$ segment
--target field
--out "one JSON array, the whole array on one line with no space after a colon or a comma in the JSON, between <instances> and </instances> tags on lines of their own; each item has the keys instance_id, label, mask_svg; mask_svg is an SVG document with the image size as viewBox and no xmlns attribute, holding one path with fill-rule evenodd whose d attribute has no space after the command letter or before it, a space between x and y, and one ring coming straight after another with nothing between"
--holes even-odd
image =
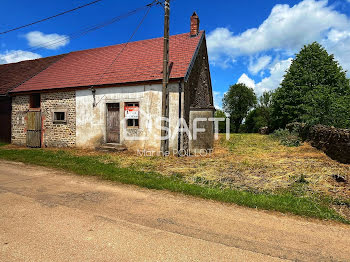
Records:
<instances>
[{"instance_id":1,"label":"field","mask_svg":"<svg viewBox=\"0 0 350 262\"><path fill-rule=\"evenodd\" d=\"M172 157L168 158L156 157L139 157L134 154L126 153L111 154L111 159L124 167L132 167L138 170L147 171L155 171L167 176L178 176L190 183L200 183L208 185L220 185L224 187L255 191L268 191L272 192L294 188L296 183L304 184L305 191L315 192L342 198L350 199L350 187L344 183L337 183L332 176L336 175L350 178L350 165L341 164L332 160L323 153L315 149L306 143L299 147L287 147L282 145L270 136L264 136L256 134L232 134L229 142L222 136L216 144L214 154L209 157L194 157L182 158Z\"/></svg>"},{"instance_id":2,"label":"field","mask_svg":"<svg viewBox=\"0 0 350 262\"><path fill-rule=\"evenodd\" d=\"M137 170L148 171L155 171L164 175L180 177L190 183L256 192L265 192L278 193L282 191L287 191L300 196L306 196L314 198L331 198L336 200L334 207L345 216L350 217L350 185L346 183L340 183L335 180L335 176L344 177L348 182L350 178L350 165L341 164L331 159L322 152L305 143L299 147L287 147L282 145L270 136L265 136L257 134L232 134L228 142L223 135L216 143L214 154L209 157L195 157L183 158L171 157L165 159L161 157L139 157L129 153L115 154L111 155L111 159L124 167L132 167Z\"/></svg>"},{"instance_id":3,"label":"field","mask_svg":"<svg viewBox=\"0 0 350 262\"><path fill-rule=\"evenodd\" d=\"M300 206L292 206L293 201L312 200L317 210L320 208L316 205L326 206L336 211L345 217L350 218L350 187L348 182L336 182L335 176L341 177L349 181L350 177L350 165L341 164L332 160L323 153L313 148L306 143L299 147L286 147L270 136L265 136L254 134L232 134L230 140L226 141L224 135L217 141L213 155L205 157L167 157L141 157L132 152L114 153L105 153L74 149L59 150L55 149L35 150L23 149L5 145L0 153L0 158L34 163L34 156L41 160L41 164L65 169L81 174L94 175L97 171L103 175L103 170L108 165L108 179L128 183L159 189L165 189L215 199L225 199L224 192L242 192L244 200L230 200L225 202L233 202L244 205L304 215L313 216L299 210ZM266 196L290 196L295 199L290 199L281 206L277 207L270 203L266 199L254 200L255 195ZM85 160L87 164L94 160L101 169L81 168ZM216 192L214 197L199 192L200 188L212 188ZM113 172L128 174L129 178L110 177ZM150 175L154 175L154 181L148 186ZM140 182L141 176L147 176L147 182ZM65 162L59 163L59 158L66 158ZM133 175L137 176L137 182L131 179ZM164 178L158 181L159 175ZM155 184L165 182L161 186ZM116 171L109 170L112 166ZM23 152L22 158L18 152ZM65 164L71 160L72 164ZM176 183L180 183L178 189ZM52 162L49 158L53 158Z\"/></svg>"}]
</instances>

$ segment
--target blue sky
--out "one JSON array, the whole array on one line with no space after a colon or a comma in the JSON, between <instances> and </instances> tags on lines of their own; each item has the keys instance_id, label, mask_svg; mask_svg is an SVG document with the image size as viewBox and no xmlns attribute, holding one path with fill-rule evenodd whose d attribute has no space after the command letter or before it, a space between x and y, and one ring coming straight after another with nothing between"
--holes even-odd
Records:
<instances>
[{"instance_id":1,"label":"blue sky","mask_svg":"<svg viewBox=\"0 0 350 262\"><path fill-rule=\"evenodd\" d=\"M189 32L189 19L193 11L197 12L201 21L201 29L206 29L212 78L216 105L220 108L222 96L231 85L241 81L254 89L257 94L277 88L295 53L305 44L317 41L324 45L329 52L334 54L344 68L350 71L350 0L298 0L252 0L248 1L206 0L197 1L173 0L171 4L171 34ZM103 0L102 2L46 22L0 36L0 63L15 62L21 60L55 55L72 51L122 43L127 41L143 15L144 11L109 26L76 39L70 39L64 37L82 29L100 23L138 7L145 5L152 0L125 1ZM81 0L44 1L2 0L0 31L2 31L31 22L92 1ZM163 10L158 6L152 8L147 18L133 40L138 40L163 36ZM63 36L61 44L35 50L29 49L34 45L38 45Z\"/></svg>"}]
</instances>

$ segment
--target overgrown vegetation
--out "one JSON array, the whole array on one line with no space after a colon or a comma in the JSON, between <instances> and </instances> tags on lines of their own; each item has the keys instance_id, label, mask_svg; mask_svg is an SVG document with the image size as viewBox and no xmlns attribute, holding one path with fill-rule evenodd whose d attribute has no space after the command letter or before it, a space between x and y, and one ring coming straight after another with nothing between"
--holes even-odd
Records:
<instances>
[{"instance_id":1,"label":"overgrown vegetation","mask_svg":"<svg viewBox=\"0 0 350 262\"><path fill-rule=\"evenodd\" d=\"M272 135L274 138L280 141L282 145L290 147L297 147L302 145L302 140L299 136L299 134L295 131L290 131L287 129L277 129Z\"/></svg>"},{"instance_id":2,"label":"overgrown vegetation","mask_svg":"<svg viewBox=\"0 0 350 262\"><path fill-rule=\"evenodd\" d=\"M314 190L316 176L318 181L322 180L321 175L348 172L347 168L340 165L331 164L322 159L319 152L307 147L291 148L283 146L268 136L234 134L229 141L222 139L215 155L207 158L184 158L138 157L131 153L105 154L77 150L17 149L10 146L0 148L0 158L3 159L56 168L72 172L81 175L95 176L99 178L159 190L167 190L219 201L238 204L244 206L290 213L303 216L348 222L331 207L332 202L320 197L321 193L309 194ZM231 153L227 152L227 147ZM305 162L300 162L302 158Z\"/></svg>"}]
</instances>

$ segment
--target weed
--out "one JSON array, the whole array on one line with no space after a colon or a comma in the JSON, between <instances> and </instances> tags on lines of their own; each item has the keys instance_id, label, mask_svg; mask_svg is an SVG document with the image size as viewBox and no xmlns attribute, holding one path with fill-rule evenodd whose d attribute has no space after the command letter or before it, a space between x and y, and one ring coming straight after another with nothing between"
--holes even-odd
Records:
<instances>
[{"instance_id":1,"label":"weed","mask_svg":"<svg viewBox=\"0 0 350 262\"><path fill-rule=\"evenodd\" d=\"M293 131L291 132L287 129L277 129L272 135L274 138L279 140L282 145L290 147L298 147L302 145L302 140L299 136L298 133Z\"/></svg>"}]
</instances>

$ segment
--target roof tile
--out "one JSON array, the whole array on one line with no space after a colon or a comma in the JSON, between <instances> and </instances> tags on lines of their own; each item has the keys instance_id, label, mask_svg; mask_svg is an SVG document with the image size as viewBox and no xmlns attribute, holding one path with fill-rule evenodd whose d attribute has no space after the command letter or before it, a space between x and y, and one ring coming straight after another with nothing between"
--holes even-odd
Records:
<instances>
[{"instance_id":1,"label":"roof tile","mask_svg":"<svg viewBox=\"0 0 350 262\"><path fill-rule=\"evenodd\" d=\"M58 60L65 55L56 56L38 59L19 62L18 63L4 64L0 65L0 95L5 95L14 88L18 86L45 69L50 65Z\"/></svg>"},{"instance_id":2,"label":"roof tile","mask_svg":"<svg viewBox=\"0 0 350 262\"><path fill-rule=\"evenodd\" d=\"M162 79L163 42L163 38L156 38L147 40L132 42L127 45L123 44L74 52L67 54L64 57L21 85L15 88L12 92L18 92L35 91L65 88L93 86L109 84L118 84L136 82L143 82ZM191 37L189 33L171 36L169 58L173 65L170 78L180 78L185 76L201 37L204 33L203 31L196 37Z\"/></svg>"}]
</instances>

